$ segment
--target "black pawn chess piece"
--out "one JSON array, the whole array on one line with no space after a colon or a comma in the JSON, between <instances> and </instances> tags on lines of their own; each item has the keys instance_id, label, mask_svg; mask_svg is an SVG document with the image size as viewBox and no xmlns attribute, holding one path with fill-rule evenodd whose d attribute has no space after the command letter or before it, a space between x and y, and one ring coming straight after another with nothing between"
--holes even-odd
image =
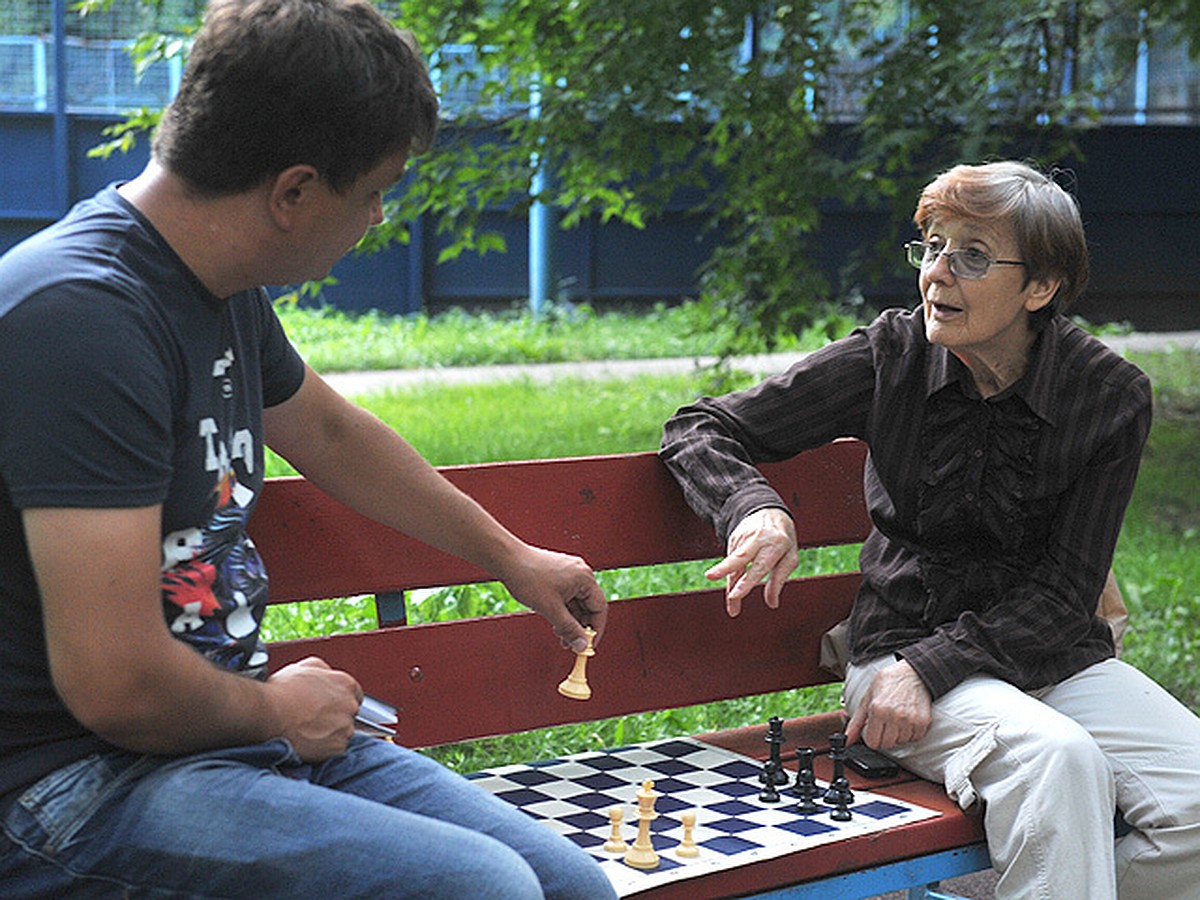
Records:
<instances>
[{"instance_id":1,"label":"black pawn chess piece","mask_svg":"<svg viewBox=\"0 0 1200 900\"><path fill-rule=\"evenodd\" d=\"M847 821L852 817L849 807L853 802L853 794L844 771L846 740L846 734L838 733L830 736L830 758L833 764L833 777L823 799L825 803L833 807L830 817L837 821Z\"/></svg>"},{"instance_id":2,"label":"black pawn chess piece","mask_svg":"<svg viewBox=\"0 0 1200 900\"><path fill-rule=\"evenodd\" d=\"M796 781L792 789L793 794L800 799L795 808L799 812L803 814L810 814L818 812L821 808L816 801L818 793L813 765L815 753L811 747L802 747L797 749L797 756L799 767Z\"/></svg>"},{"instance_id":3,"label":"black pawn chess piece","mask_svg":"<svg viewBox=\"0 0 1200 900\"><path fill-rule=\"evenodd\" d=\"M781 753L781 747L784 742L783 721L779 716L774 716L769 719L767 734L765 740L770 746L770 760L775 763L774 776L774 784L778 786L786 785L788 781L788 775L782 764ZM765 765L759 776L759 780L764 783L767 777Z\"/></svg>"},{"instance_id":4,"label":"black pawn chess piece","mask_svg":"<svg viewBox=\"0 0 1200 900\"><path fill-rule=\"evenodd\" d=\"M835 821L850 821L853 815L848 807L848 802L844 796L839 796L838 801L830 813L830 818Z\"/></svg>"},{"instance_id":5,"label":"black pawn chess piece","mask_svg":"<svg viewBox=\"0 0 1200 900\"><path fill-rule=\"evenodd\" d=\"M774 760L768 760L765 765L762 779L763 783L763 787L759 795L759 801L766 803L776 803L780 801L780 795L777 787L776 776L779 768Z\"/></svg>"}]
</instances>

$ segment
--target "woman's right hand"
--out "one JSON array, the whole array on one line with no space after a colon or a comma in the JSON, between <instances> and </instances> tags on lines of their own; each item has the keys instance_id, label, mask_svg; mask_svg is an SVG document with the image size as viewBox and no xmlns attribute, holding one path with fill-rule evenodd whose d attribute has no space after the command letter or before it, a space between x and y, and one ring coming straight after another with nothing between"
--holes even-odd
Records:
<instances>
[{"instance_id":1,"label":"woman's right hand","mask_svg":"<svg viewBox=\"0 0 1200 900\"><path fill-rule=\"evenodd\" d=\"M743 598L758 584L764 583L764 599L769 608L778 608L783 584L798 564L797 541L794 522L789 514L781 508L769 507L751 513L738 524L730 535L725 559L707 571L705 576L712 580L727 579L726 606L728 614L733 617L740 613Z\"/></svg>"}]
</instances>

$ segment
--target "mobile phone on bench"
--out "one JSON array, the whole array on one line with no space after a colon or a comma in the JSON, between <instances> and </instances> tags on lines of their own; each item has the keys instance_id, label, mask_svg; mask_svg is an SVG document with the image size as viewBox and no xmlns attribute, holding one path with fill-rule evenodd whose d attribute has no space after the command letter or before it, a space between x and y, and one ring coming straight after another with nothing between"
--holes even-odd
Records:
<instances>
[{"instance_id":1,"label":"mobile phone on bench","mask_svg":"<svg viewBox=\"0 0 1200 900\"><path fill-rule=\"evenodd\" d=\"M845 753L845 763L852 770L864 776L872 778L880 778L894 776L898 771L898 764L880 752L860 742L847 747Z\"/></svg>"}]
</instances>

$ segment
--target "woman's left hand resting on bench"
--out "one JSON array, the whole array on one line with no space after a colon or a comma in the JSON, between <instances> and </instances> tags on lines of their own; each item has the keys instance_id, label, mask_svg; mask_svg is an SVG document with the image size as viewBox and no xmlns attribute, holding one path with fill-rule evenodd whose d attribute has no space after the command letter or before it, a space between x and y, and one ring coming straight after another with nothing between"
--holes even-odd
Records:
<instances>
[{"instance_id":1,"label":"woman's left hand resting on bench","mask_svg":"<svg viewBox=\"0 0 1200 900\"><path fill-rule=\"evenodd\" d=\"M846 729L848 743L852 744L860 738L869 746L882 751L920 740L928 730L932 720L933 699L930 691L910 663L901 659L883 668L875 675L853 714Z\"/></svg>"}]
</instances>

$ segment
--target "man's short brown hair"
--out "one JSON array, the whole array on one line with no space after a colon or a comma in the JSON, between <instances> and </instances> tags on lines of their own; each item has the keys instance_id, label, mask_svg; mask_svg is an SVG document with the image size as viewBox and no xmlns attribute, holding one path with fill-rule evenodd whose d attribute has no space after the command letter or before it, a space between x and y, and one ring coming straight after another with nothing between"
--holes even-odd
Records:
<instances>
[{"instance_id":1,"label":"man's short brown hair","mask_svg":"<svg viewBox=\"0 0 1200 900\"><path fill-rule=\"evenodd\" d=\"M217 195L248 190L296 163L313 165L333 189L340 191L396 151L417 154L431 147L436 132L438 102L415 40L386 20L368 0L212 0L193 47L178 94L165 111L152 147L157 161L202 193Z\"/></svg>"}]
</instances>

